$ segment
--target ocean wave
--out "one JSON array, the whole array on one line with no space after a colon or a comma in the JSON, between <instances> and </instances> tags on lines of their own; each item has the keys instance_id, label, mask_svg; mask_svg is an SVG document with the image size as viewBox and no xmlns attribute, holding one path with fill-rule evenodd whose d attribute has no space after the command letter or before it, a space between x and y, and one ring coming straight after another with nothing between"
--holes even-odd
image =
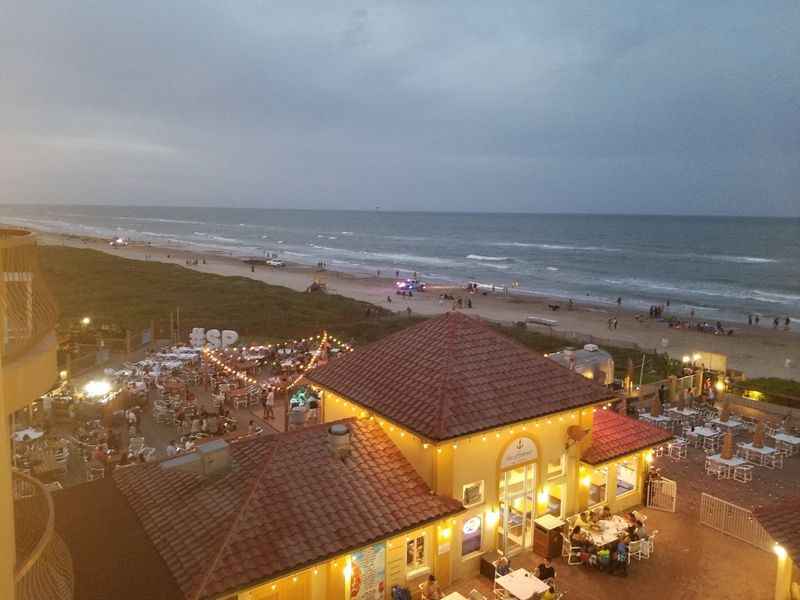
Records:
<instances>
[{"instance_id":1,"label":"ocean wave","mask_svg":"<svg viewBox=\"0 0 800 600\"><path fill-rule=\"evenodd\" d=\"M509 261L514 260L509 257L505 257L487 256L474 254L470 254L465 257L468 259L482 261L500 262Z\"/></svg>"},{"instance_id":2,"label":"ocean wave","mask_svg":"<svg viewBox=\"0 0 800 600\"><path fill-rule=\"evenodd\" d=\"M349 236L353 236L354 234L353 232L347 231L341 231L340 234L342 235Z\"/></svg>"},{"instance_id":3,"label":"ocean wave","mask_svg":"<svg viewBox=\"0 0 800 600\"><path fill-rule=\"evenodd\" d=\"M708 258L715 261L728 262L743 264L761 264L778 262L777 259L764 258L760 257L743 256L721 255L708 255Z\"/></svg>"},{"instance_id":4,"label":"ocean wave","mask_svg":"<svg viewBox=\"0 0 800 600\"><path fill-rule=\"evenodd\" d=\"M789 294L773 292L768 292L754 289L752 293L752 298L765 302L782 304L793 303L800 303L800 295Z\"/></svg>"},{"instance_id":5,"label":"ocean wave","mask_svg":"<svg viewBox=\"0 0 800 600\"><path fill-rule=\"evenodd\" d=\"M551 271L559 271L559 268L551 266L547 266L546 269L546 270Z\"/></svg>"},{"instance_id":6,"label":"ocean wave","mask_svg":"<svg viewBox=\"0 0 800 600\"><path fill-rule=\"evenodd\" d=\"M454 260L436 257L399 253L349 250L309 243L309 246L321 251L326 254L334 254L339 257L378 262L382 261L391 263L393 265L406 263L420 265L451 266L458 266L464 264Z\"/></svg>"},{"instance_id":7,"label":"ocean wave","mask_svg":"<svg viewBox=\"0 0 800 600\"><path fill-rule=\"evenodd\" d=\"M517 242L496 242L489 245L503 247L511 247L536 248L551 251L591 251L614 252L621 252L623 249L600 246L584 246L553 244Z\"/></svg>"},{"instance_id":8,"label":"ocean wave","mask_svg":"<svg viewBox=\"0 0 800 600\"><path fill-rule=\"evenodd\" d=\"M116 220L120 220L142 222L174 223L183 224L206 224L204 221L172 219L137 217L132 217L112 216L108 218Z\"/></svg>"}]
</instances>

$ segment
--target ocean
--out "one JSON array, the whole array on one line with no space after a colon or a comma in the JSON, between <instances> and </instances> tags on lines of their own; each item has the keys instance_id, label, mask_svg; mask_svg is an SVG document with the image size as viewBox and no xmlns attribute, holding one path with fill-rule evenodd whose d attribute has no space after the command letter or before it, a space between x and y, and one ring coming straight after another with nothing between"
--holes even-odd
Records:
<instances>
[{"instance_id":1,"label":"ocean","mask_svg":"<svg viewBox=\"0 0 800 600\"><path fill-rule=\"evenodd\" d=\"M516 282L521 293L611 305L621 296L625 307L647 311L650 305L670 303L670 314L694 314L702 319L744 321L749 313L800 319L800 219L735 218L719 217L532 214L487 214L199 208L63 206L0 206L0 222L54 232L109 238L123 236L130 240L245 257L276 253L287 261L308 264L325 261L332 270L393 276L398 269L405 278L415 272L425 281L461 283L471 281L510 287Z\"/></svg>"}]
</instances>

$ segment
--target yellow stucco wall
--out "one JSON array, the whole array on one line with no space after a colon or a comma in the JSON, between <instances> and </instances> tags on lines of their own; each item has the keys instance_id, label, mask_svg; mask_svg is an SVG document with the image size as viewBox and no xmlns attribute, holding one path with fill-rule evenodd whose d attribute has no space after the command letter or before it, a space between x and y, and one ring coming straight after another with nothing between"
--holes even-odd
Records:
<instances>
[{"instance_id":1,"label":"yellow stucco wall","mask_svg":"<svg viewBox=\"0 0 800 600\"><path fill-rule=\"evenodd\" d=\"M450 550L447 554L447 569L444 557L439 557L436 575L443 580L456 580L476 574L479 568L480 552L462 558L461 545L463 523L476 516L481 516L483 528L481 554L496 549L499 502L500 459L506 448L521 437L530 438L536 445L538 456L532 463L535 473L536 506L535 517L545 514L548 506L541 501L551 494L560 498L562 503L562 517L566 518L589 507L589 487L587 483L595 468L580 462L581 452L591 445L591 433L579 443L568 442L567 427L579 424L583 430L591 430L594 411L601 410L600 406L577 409L437 444L431 443L326 390L323 395L325 422L349 417L376 418L383 424L384 429L423 478L438 493L462 500L464 486L483 480L484 499L481 504L469 507L452 524ZM624 460L634 460L637 467L635 490L616 498L617 466L620 460L603 465L608 471L606 503L615 512L623 512L641 503L643 478L647 464L644 459L645 452L637 452ZM551 473L547 466L560 464L561 472Z\"/></svg>"}]
</instances>

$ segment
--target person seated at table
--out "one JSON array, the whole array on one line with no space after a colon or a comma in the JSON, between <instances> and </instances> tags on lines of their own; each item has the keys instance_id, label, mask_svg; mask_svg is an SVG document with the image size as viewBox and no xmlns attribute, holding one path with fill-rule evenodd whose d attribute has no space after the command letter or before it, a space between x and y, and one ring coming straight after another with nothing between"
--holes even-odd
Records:
<instances>
[{"instance_id":1,"label":"person seated at table","mask_svg":"<svg viewBox=\"0 0 800 600\"><path fill-rule=\"evenodd\" d=\"M636 524L635 533L636 539L640 540L644 540L648 539L649 535L645 526L643 522L637 519Z\"/></svg>"},{"instance_id":2,"label":"person seated at table","mask_svg":"<svg viewBox=\"0 0 800 600\"><path fill-rule=\"evenodd\" d=\"M582 527L576 525L573 529L570 535L570 542L573 546L582 547L586 547L589 543L589 539L585 532L580 528Z\"/></svg>"},{"instance_id":3,"label":"person seated at table","mask_svg":"<svg viewBox=\"0 0 800 600\"><path fill-rule=\"evenodd\" d=\"M440 600L443 596L442 592L439 586L435 576L431 573L423 586L422 591L422 597L426 600Z\"/></svg>"},{"instance_id":4,"label":"person seated at table","mask_svg":"<svg viewBox=\"0 0 800 600\"><path fill-rule=\"evenodd\" d=\"M614 549L614 555L613 560L610 566L610 573L616 573L617 571L621 571L623 575L627 575L628 549L628 542L627 538L623 533L619 537Z\"/></svg>"},{"instance_id":5,"label":"person seated at table","mask_svg":"<svg viewBox=\"0 0 800 600\"><path fill-rule=\"evenodd\" d=\"M498 560L495 569L496 577L504 576L511 572L510 562L508 558L502 555Z\"/></svg>"},{"instance_id":6,"label":"person seated at table","mask_svg":"<svg viewBox=\"0 0 800 600\"><path fill-rule=\"evenodd\" d=\"M595 525L599 522L599 515L597 511L590 511L589 514L590 526Z\"/></svg>"},{"instance_id":7,"label":"person seated at table","mask_svg":"<svg viewBox=\"0 0 800 600\"><path fill-rule=\"evenodd\" d=\"M610 520L612 517L612 513L610 507L606 505L603 508L600 515L600 520Z\"/></svg>"},{"instance_id":8,"label":"person seated at table","mask_svg":"<svg viewBox=\"0 0 800 600\"><path fill-rule=\"evenodd\" d=\"M543 592L537 596L537 600L555 600L556 596L555 593L555 589L553 585L549 585L547 590Z\"/></svg>"},{"instance_id":9,"label":"person seated at table","mask_svg":"<svg viewBox=\"0 0 800 600\"><path fill-rule=\"evenodd\" d=\"M597 567L601 570L605 570L610 568L611 564L611 553L608 547L602 547L597 551L596 560Z\"/></svg>"},{"instance_id":10,"label":"person seated at table","mask_svg":"<svg viewBox=\"0 0 800 600\"><path fill-rule=\"evenodd\" d=\"M555 569L553 568L552 563L550 558L545 558L544 562L538 565L536 572L536 577L541 580L546 582L546 581L554 579L556 575Z\"/></svg>"},{"instance_id":11,"label":"person seated at table","mask_svg":"<svg viewBox=\"0 0 800 600\"><path fill-rule=\"evenodd\" d=\"M583 528L588 528L591 523L591 518L589 510L579 514L576 519L574 524Z\"/></svg>"},{"instance_id":12,"label":"person seated at table","mask_svg":"<svg viewBox=\"0 0 800 600\"><path fill-rule=\"evenodd\" d=\"M166 449L166 454L168 458L171 458L176 456L178 451L174 440L171 440L167 446Z\"/></svg>"}]
</instances>

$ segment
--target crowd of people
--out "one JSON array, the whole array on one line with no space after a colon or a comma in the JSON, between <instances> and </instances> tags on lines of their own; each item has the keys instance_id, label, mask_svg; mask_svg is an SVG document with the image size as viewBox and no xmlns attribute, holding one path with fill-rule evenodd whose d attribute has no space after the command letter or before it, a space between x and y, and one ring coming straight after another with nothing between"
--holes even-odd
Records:
<instances>
[{"instance_id":1,"label":"crowd of people","mask_svg":"<svg viewBox=\"0 0 800 600\"><path fill-rule=\"evenodd\" d=\"M618 573L622 575L627 575L628 554L630 542L649 539L649 533L643 522L632 512L624 514L624 518L628 526L619 533L615 541L602 545L597 545L589 531L598 528L600 521L612 519L611 509L606 505L599 514L587 511L579 515L570 533L569 540L574 552L580 557L581 563L606 571L612 574Z\"/></svg>"}]
</instances>

